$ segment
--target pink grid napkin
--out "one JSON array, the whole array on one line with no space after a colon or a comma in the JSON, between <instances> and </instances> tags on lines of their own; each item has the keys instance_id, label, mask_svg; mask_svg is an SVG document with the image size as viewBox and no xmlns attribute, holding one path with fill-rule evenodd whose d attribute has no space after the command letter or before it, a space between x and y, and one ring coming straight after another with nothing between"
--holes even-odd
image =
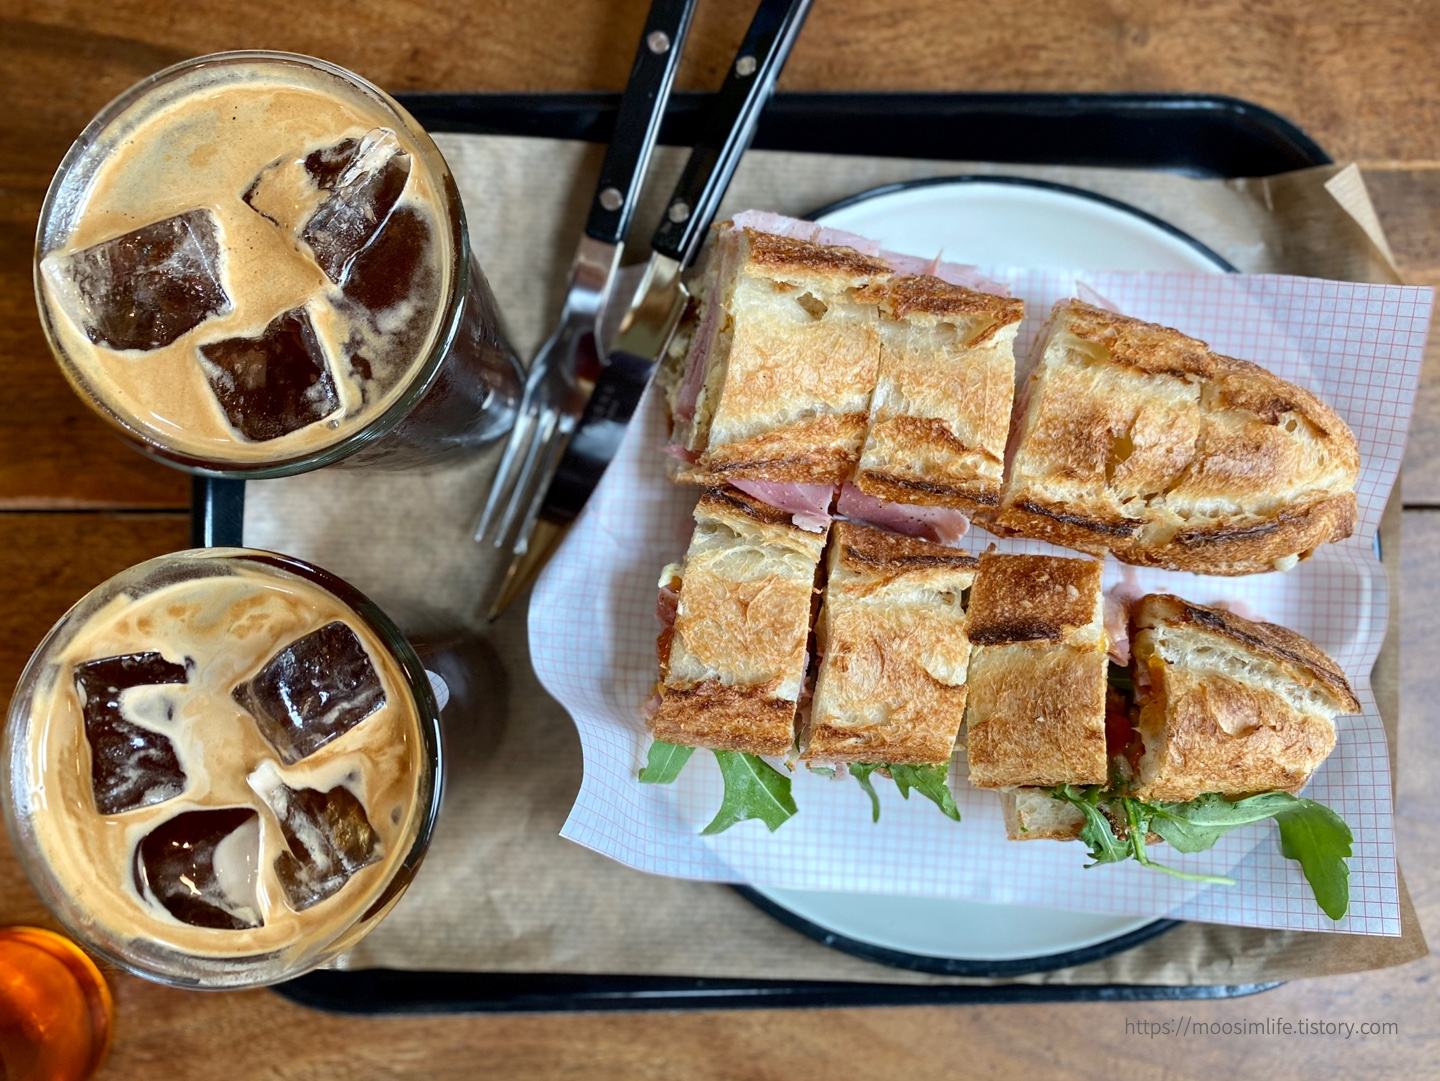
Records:
<instances>
[{"instance_id":1,"label":"pink grid napkin","mask_svg":"<svg viewBox=\"0 0 1440 1081\"><path fill-rule=\"evenodd\" d=\"M1339 745L1304 792L1336 810L1355 831L1350 914L1335 924L1318 909L1297 865L1280 856L1275 826L1267 822L1233 831L1208 852L1184 856L1161 846L1156 858L1185 870L1234 877L1235 887L1195 885L1130 863L1089 869L1081 844L1006 842L995 795L969 788L960 769L952 784L963 822L948 821L923 797L903 802L892 784L877 780L883 817L872 825L868 801L855 783L796 771L793 794L801 812L774 834L752 820L711 838L698 835L721 801L722 783L712 755L697 751L675 785L642 787L635 778L650 742L639 713L656 680L656 582L664 564L681 559L690 535L696 490L671 485L664 476L665 421L658 397L647 394L605 479L535 588L528 621L532 655L539 679L573 716L584 748L584 782L561 835L642 871L687 878L805 889L911 894L1266 927L1398 935L1400 929L1387 746L1369 678L1387 623L1387 582L1374 550L1380 516L1399 471L1426 338L1433 291L1426 288L1336 282L1283 276L985 270L1028 304L1015 352L1023 356L1054 301L1091 289L1128 314L1182 329L1221 352L1250 359L1320 395L1342 415L1358 437L1362 459L1355 535L1288 572L1230 579L1139 569L1140 586L1200 602L1240 601L1261 618L1285 624L1309 637L1344 667L1365 709L1362 715L1339 718ZM1039 542L1003 540L976 529L966 539L967 548L1063 552ZM1106 588L1119 580L1119 564L1107 560Z\"/></svg>"}]
</instances>

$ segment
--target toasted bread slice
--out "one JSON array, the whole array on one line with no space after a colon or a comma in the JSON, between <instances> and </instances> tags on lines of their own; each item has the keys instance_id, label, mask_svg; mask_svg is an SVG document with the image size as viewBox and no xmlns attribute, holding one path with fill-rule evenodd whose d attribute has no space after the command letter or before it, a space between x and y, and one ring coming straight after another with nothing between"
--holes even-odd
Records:
<instances>
[{"instance_id":1,"label":"toasted bread slice","mask_svg":"<svg viewBox=\"0 0 1440 1081\"><path fill-rule=\"evenodd\" d=\"M1176 331L1070 300L1056 304L1021 388L1012 431L1011 461L996 528L1096 554L1109 550L1128 563L1217 575L1237 575L1287 568L1320 545L1349 537L1355 523L1359 454L1354 436L1336 412L1312 394L1253 364L1211 352L1206 344Z\"/></svg>"},{"instance_id":2,"label":"toasted bread slice","mask_svg":"<svg viewBox=\"0 0 1440 1081\"><path fill-rule=\"evenodd\" d=\"M1144 744L1134 793L1141 799L1160 801L1187 801L1207 792L1233 796L1300 788L1336 745L1335 715L1358 712L1361 708L1342 670L1309 640L1282 626L1250 621L1227 611L1196 605L1171 595L1156 594L1143 597L1132 610L1135 633L1132 645L1138 715L1137 727Z\"/></svg>"},{"instance_id":3,"label":"toasted bread slice","mask_svg":"<svg viewBox=\"0 0 1440 1081\"><path fill-rule=\"evenodd\" d=\"M999 796L1008 840L1078 840L1085 821L1082 811L1073 804L1056 798L1044 789L1019 787L1001 789Z\"/></svg>"},{"instance_id":4,"label":"toasted bread slice","mask_svg":"<svg viewBox=\"0 0 1440 1081\"><path fill-rule=\"evenodd\" d=\"M1108 776L1105 737L1105 700L1108 664L1103 626L1102 565L1092 560L986 553L982 558L968 607L966 628L972 647L968 673L969 691L966 714L970 783L981 788L1105 783Z\"/></svg>"},{"instance_id":5,"label":"toasted bread slice","mask_svg":"<svg viewBox=\"0 0 1440 1081\"><path fill-rule=\"evenodd\" d=\"M816 577L826 535L791 526L790 516L731 488L704 491L695 510L696 527L680 573L667 572L665 585L679 591L673 626L665 629L658 643L661 672L658 704L648 721L656 739L678 744L774 755L788 754L794 742L796 705L803 686Z\"/></svg>"},{"instance_id":6,"label":"toasted bread slice","mask_svg":"<svg viewBox=\"0 0 1440 1081\"><path fill-rule=\"evenodd\" d=\"M707 265L700 314L683 378L672 397L673 438L679 455L690 461L676 468L677 479L712 485L738 479L811 484L838 484L849 476L859 458L880 357L877 307L854 299L856 290L891 275L891 264L848 247L821 244L732 225L721 229Z\"/></svg>"},{"instance_id":7,"label":"toasted bread slice","mask_svg":"<svg viewBox=\"0 0 1440 1081\"><path fill-rule=\"evenodd\" d=\"M1003 459L1014 388L1014 340L1024 313L1024 302L956 286L927 275L888 279L859 289L855 299L879 306L880 357L877 382L870 404L869 427L854 482L866 494L891 502L949 507L970 513L998 507L1003 481Z\"/></svg>"},{"instance_id":8,"label":"toasted bread slice","mask_svg":"<svg viewBox=\"0 0 1440 1081\"><path fill-rule=\"evenodd\" d=\"M816 631L820 664L809 719L801 737L802 758L815 761L920 764L949 762L964 714L969 643L965 632L963 594L972 585L978 560L964 551L847 522L837 522L832 528L828 559L829 574Z\"/></svg>"}]
</instances>

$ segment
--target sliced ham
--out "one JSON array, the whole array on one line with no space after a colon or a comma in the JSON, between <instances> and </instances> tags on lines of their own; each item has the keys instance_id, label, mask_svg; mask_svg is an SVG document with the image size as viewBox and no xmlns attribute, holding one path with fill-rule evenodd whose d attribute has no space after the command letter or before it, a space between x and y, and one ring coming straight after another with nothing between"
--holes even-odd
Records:
<instances>
[{"instance_id":1,"label":"sliced ham","mask_svg":"<svg viewBox=\"0 0 1440 1081\"><path fill-rule=\"evenodd\" d=\"M679 594L682 581L668 566L659 587L656 606L656 616L662 626L656 644L661 680L665 679L667 675L676 619L678 614Z\"/></svg>"},{"instance_id":2,"label":"sliced ham","mask_svg":"<svg viewBox=\"0 0 1440 1081\"><path fill-rule=\"evenodd\" d=\"M867 494L848 481L842 488L836 510L838 514L846 518L907 535L948 544L956 542L969 530L969 519L960 511L949 508L904 504L882 500Z\"/></svg>"},{"instance_id":3,"label":"sliced ham","mask_svg":"<svg viewBox=\"0 0 1440 1081\"><path fill-rule=\"evenodd\" d=\"M717 280L722 266L727 260L723 251L717 251L711 258L716 265L710 286L702 302L699 319L686 360L684 372L676 397L674 412L674 419L677 438L684 438L681 434L682 429L687 433L692 426L697 402L708 372L708 357L716 338L720 306L715 295Z\"/></svg>"},{"instance_id":4,"label":"sliced ham","mask_svg":"<svg viewBox=\"0 0 1440 1081\"><path fill-rule=\"evenodd\" d=\"M1076 281L1076 292L1077 298L1090 305L1108 311L1119 314L1120 310L1114 303L1083 281Z\"/></svg>"},{"instance_id":5,"label":"sliced ham","mask_svg":"<svg viewBox=\"0 0 1440 1081\"><path fill-rule=\"evenodd\" d=\"M662 453L683 463L693 465L698 461L700 453L688 450L680 444L668 444L661 447Z\"/></svg>"},{"instance_id":6,"label":"sliced ham","mask_svg":"<svg viewBox=\"0 0 1440 1081\"><path fill-rule=\"evenodd\" d=\"M1108 642L1108 654L1111 661L1122 666L1128 666L1130 659L1129 624L1129 614L1126 604L1111 594L1107 594L1104 600L1104 627Z\"/></svg>"},{"instance_id":7,"label":"sliced ham","mask_svg":"<svg viewBox=\"0 0 1440 1081\"><path fill-rule=\"evenodd\" d=\"M1117 664L1127 667L1130 659L1129 608L1145 594L1134 566L1121 564L1121 580L1105 594L1104 628L1110 643L1108 656Z\"/></svg>"},{"instance_id":8,"label":"sliced ham","mask_svg":"<svg viewBox=\"0 0 1440 1081\"><path fill-rule=\"evenodd\" d=\"M825 532L831 520L830 506L834 496L834 486L750 480L731 480L731 485L768 505L790 513L792 522L798 528L817 533Z\"/></svg>"}]
</instances>

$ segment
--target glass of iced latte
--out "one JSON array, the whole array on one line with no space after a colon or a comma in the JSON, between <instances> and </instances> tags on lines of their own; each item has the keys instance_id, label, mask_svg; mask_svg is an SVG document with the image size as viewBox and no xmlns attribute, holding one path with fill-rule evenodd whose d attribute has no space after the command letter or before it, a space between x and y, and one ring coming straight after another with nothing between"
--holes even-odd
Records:
<instances>
[{"instance_id":1,"label":"glass of iced latte","mask_svg":"<svg viewBox=\"0 0 1440 1081\"><path fill-rule=\"evenodd\" d=\"M428 844L440 800L439 710L424 667L391 622L367 599L333 576L299 560L244 548L187 551L141 563L96 588L59 621L33 656L14 695L4 741L3 797L12 843L33 886L69 931L99 954L139 974L181 986L231 987L274 983L315 967L355 942L394 905L412 878Z\"/></svg>"},{"instance_id":2,"label":"glass of iced latte","mask_svg":"<svg viewBox=\"0 0 1440 1081\"><path fill-rule=\"evenodd\" d=\"M237 52L197 58L161 72L121 95L90 124L68 152L46 196L37 236L36 289L46 334L69 382L94 409L141 450L187 469L213 476L286 476L343 460L395 468L427 464L496 439L512 422L521 387L518 362L504 337L491 291L470 250L456 182L431 139L394 99L352 73L319 60L283 53Z\"/></svg>"}]
</instances>

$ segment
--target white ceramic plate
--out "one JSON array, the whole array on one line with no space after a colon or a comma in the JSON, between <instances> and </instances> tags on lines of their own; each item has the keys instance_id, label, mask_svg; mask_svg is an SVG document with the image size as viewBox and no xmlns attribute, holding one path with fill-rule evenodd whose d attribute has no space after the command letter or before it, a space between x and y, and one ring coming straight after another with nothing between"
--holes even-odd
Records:
<instances>
[{"instance_id":1,"label":"white ceramic plate","mask_svg":"<svg viewBox=\"0 0 1440 1081\"><path fill-rule=\"evenodd\" d=\"M1039 269L1143 270L1223 273L1230 268L1223 259L1181 231L1136 209L1074 189L1013 178L951 178L865 193L821 212L819 222L877 240L889 250L930 257L940 250L947 261L984 266L1020 266ZM1096 958L1136 944L1160 928L1151 917L1132 917L926 898L754 888L775 915L835 947L908 967L963 972L965 962L975 962L975 971L1037 971Z\"/></svg>"}]
</instances>

